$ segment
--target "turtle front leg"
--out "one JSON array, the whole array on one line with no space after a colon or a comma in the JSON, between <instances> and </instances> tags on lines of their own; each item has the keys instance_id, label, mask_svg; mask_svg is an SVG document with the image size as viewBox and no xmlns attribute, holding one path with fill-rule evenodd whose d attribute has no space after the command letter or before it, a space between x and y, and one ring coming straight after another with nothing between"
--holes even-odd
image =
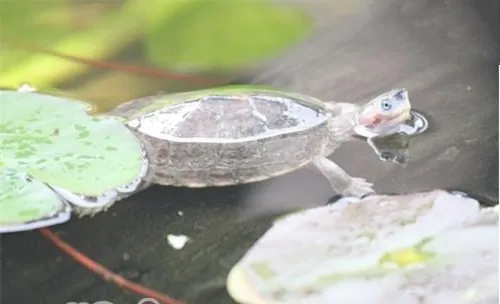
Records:
<instances>
[{"instance_id":1,"label":"turtle front leg","mask_svg":"<svg viewBox=\"0 0 500 304\"><path fill-rule=\"evenodd\" d=\"M363 178L352 177L346 172L336 164L327 158L323 157L317 157L312 162L317 169L327 178L331 186L334 191L345 196L351 196L355 197L360 198L367 194L376 192L372 189L373 184L367 181Z\"/></svg>"}]
</instances>

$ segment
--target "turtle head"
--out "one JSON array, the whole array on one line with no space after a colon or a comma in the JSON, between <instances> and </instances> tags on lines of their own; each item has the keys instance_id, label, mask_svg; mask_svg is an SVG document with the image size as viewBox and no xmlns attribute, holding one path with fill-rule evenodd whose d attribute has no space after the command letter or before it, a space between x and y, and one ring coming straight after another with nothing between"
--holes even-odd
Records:
<instances>
[{"instance_id":1,"label":"turtle head","mask_svg":"<svg viewBox=\"0 0 500 304\"><path fill-rule=\"evenodd\" d=\"M370 129L379 134L383 134L390 133L390 130L403 123L411 118L411 105L408 97L408 93L406 89L394 89L378 96L363 106L362 106L358 115L358 125Z\"/></svg>"}]
</instances>

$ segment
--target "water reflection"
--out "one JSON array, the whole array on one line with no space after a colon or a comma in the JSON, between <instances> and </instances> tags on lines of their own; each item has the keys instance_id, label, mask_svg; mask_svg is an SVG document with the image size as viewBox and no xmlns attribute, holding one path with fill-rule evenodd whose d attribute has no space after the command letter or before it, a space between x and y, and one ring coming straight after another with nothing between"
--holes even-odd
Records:
<instances>
[{"instance_id":1,"label":"water reflection","mask_svg":"<svg viewBox=\"0 0 500 304\"><path fill-rule=\"evenodd\" d=\"M423 133L427 131L429 127L429 123L427 118L422 112L414 110L411 111L411 116L410 120L408 120L406 124L400 126L400 131L409 135L412 136L418 135Z\"/></svg>"},{"instance_id":2,"label":"water reflection","mask_svg":"<svg viewBox=\"0 0 500 304\"><path fill-rule=\"evenodd\" d=\"M373 133L366 129L357 128L356 131L360 137L364 137L368 144L379 158L384 162L391 162L404 167L408 162L410 158L409 144L412 137L417 136L427 131L429 127L429 123L428 120L424 114L416 110L412 110L410 119L404 124L398 126L394 131L395 133L388 135L378 135Z\"/></svg>"},{"instance_id":3,"label":"water reflection","mask_svg":"<svg viewBox=\"0 0 500 304\"><path fill-rule=\"evenodd\" d=\"M405 166L408 162L410 158L409 148L410 136L406 133L396 133L391 135L383 136L378 136L372 137L367 139L367 142L374 152L378 155L379 159L385 162L392 162L401 166Z\"/></svg>"}]
</instances>

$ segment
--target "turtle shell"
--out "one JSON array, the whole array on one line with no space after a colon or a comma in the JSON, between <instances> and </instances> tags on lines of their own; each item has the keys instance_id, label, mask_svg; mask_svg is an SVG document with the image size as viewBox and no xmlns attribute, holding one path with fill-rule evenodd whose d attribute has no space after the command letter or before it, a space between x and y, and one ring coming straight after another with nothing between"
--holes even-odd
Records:
<instances>
[{"instance_id":1,"label":"turtle shell","mask_svg":"<svg viewBox=\"0 0 500 304\"><path fill-rule=\"evenodd\" d=\"M211 90L209 94L196 92L153 98L148 101L143 99L141 107L126 113L131 119L126 123L142 141L148 153L152 171L152 182L157 184L196 187L229 185L253 182L284 174L303 166L321 152L327 137L329 115L319 100L303 95L267 90L221 90ZM172 105L166 105L170 99Z\"/></svg>"}]
</instances>

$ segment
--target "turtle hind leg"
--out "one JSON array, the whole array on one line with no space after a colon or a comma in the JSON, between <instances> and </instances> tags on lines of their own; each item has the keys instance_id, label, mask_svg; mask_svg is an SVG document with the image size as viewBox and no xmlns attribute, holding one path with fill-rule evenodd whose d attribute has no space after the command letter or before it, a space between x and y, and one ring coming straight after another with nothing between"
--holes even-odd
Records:
<instances>
[{"instance_id":1,"label":"turtle hind leg","mask_svg":"<svg viewBox=\"0 0 500 304\"><path fill-rule=\"evenodd\" d=\"M324 157L317 157L312 162L315 167L327 178L333 190L337 193L346 196L350 196L360 198L371 193L376 193L373 189L373 184L365 180L364 178L352 177L335 163Z\"/></svg>"}]
</instances>

